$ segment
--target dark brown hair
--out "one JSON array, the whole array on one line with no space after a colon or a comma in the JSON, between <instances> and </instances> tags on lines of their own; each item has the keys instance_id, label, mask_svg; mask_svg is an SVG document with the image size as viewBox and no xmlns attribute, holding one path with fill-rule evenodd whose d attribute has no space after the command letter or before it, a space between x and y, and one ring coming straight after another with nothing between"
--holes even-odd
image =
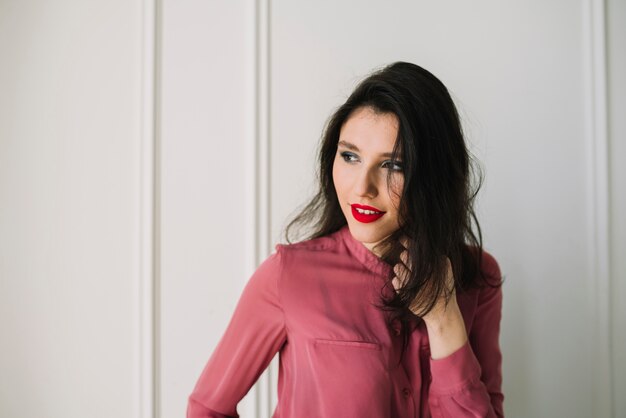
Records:
<instances>
[{"instance_id":1,"label":"dark brown hair","mask_svg":"<svg viewBox=\"0 0 626 418\"><path fill-rule=\"evenodd\" d=\"M389 299L382 298L379 308L391 312L388 322L401 321L404 338L403 353L408 341L408 335L421 316L429 312L440 297L450 298L451 293L445 285L447 267L443 255L447 256L451 263L457 291L461 292L470 288L490 284L482 274L482 233L473 208L475 197L482 183L482 175L479 170L476 186L472 185L475 161L466 146L457 110L445 86L431 73L417 65L405 62L396 62L374 72L360 82L344 104L336 110L327 123L318 152L319 164L319 189L315 195L288 224L285 230L285 238L289 243L290 230L294 227L310 226L306 240L331 234L347 224L339 203L331 175L341 128L354 111L363 107L369 107L378 113L394 113L399 120L398 134L392 153L392 161L401 155L404 179L404 184L398 213L400 228L380 243L382 259L392 266L400 262L400 252L405 249L400 243L400 237L405 236L410 239L407 249L411 270L406 284ZM419 300L417 318L408 308L414 300ZM384 285L392 288L393 272ZM389 170L387 180L388 186L392 174Z\"/></svg>"}]
</instances>

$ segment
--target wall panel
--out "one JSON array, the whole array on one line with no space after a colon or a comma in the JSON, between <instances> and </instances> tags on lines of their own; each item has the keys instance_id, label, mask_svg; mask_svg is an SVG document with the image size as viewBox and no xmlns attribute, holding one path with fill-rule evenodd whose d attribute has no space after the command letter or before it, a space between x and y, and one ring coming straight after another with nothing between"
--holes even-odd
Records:
<instances>
[{"instance_id":1,"label":"wall panel","mask_svg":"<svg viewBox=\"0 0 626 418\"><path fill-rule=\"evenodd\" d=\"M607 38L608 96L609 146L611 217L610 231L611 235L611 302L612 340L611 353L613 357L612 367L613 387L613 411L615 417L622 416L626 410L626 399L623 395L626 391L626 302L626 251L626 172L624 162L626 158L626 100L626 28L623 23L626 19L626 2L617 0L608 0L607 5Z\"/></svg>"},{"instance_id":2,"label":"wall panel","mask_svg":"<svg viewBox=\"0 0 626 418\"><path fill-rule=\"evenodd\" d=\"M254 8L252 2L163 1L161 10L160 105L159 292L157 303L159 322L159 335L157 339L158 369L159 417L183 416L187 398L211 353L225 329L240 294L255 265L255 198L254 187L255 91ZM249 405L240 407L240 413L250 417L255 407L252 398Z\"/></svg>"},{"instance_id":3,"label":"wall panel","mask_svg":"<svg viewBox=\"0 0 626 418\"><path fill-rule=\"evenodd\" d=\"M0 3L0 162L0 400L0 417L136 417L139 404L137 385L136 286L138 269L139 153L141 93L141 4L137 1L91 2L66 0L62 1L4 1Z\"/></svg>"}]
</instances>

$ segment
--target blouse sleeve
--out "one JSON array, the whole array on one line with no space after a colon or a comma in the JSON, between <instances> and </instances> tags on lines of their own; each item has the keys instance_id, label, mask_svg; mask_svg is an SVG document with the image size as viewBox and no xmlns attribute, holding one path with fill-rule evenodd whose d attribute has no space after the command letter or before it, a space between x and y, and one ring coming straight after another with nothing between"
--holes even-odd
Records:
<instances>
[{"instance_id":1,"label":"blouse sleeve","mask_svg":"<svg viewBox=\"0 0 626 418\"><path fill-rule=\"evenodd\" d=\"M287 337L284 316L278 293L278 283L281 273L281 263L280 246L276 245L277 251L271 255L258 267L245 286L226 330L209 359L188 399L187 418L239 418L236 406L267 367L275 354L285 342Z\"/></svg>"},{"instance_id":2,"label":"blouse sleeve","mask_svg":"<svg viewBox=\"0 0 626 418\"><path fill-rule=\"evenodd\" d=\"M503 417L503 395L501 391L502 377L501 369L502 357L499 345L499 339L502 303L502 288L498 287L486 287L479 292L476 311L471 328L468 332L468 343L447 357L435 360L431 359L431 371L432 379L429 396L429 403L433 417ZM497 262L491 255L484 253L484 271L490 279L500 282L501 274Z\"/></svg>"}]
</instances>

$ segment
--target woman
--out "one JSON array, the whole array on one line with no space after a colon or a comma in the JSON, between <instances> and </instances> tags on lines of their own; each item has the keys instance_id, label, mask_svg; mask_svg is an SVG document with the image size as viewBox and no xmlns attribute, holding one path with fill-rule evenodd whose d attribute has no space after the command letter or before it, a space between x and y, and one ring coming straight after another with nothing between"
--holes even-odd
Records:
<instances>
[{"instance_id":1,"label":"woman","mask_svg":"<svg viewBox=\"0 0 626 418\"><path fill-rule=\"evenodd\" d=\"M470 157L463 138L457 111L444 85L429 72L414 64L397 62L366 77L328 122L320 149L319 192L288 227L286 233L288 244L281 244L255 271L244 290L227 329L208 362L189 398L187 417L238 417L236 405L279 351L280 355L276 417L503 417L501 385L501 354L498 342L502 299L500 270L494 258L482 250L481 230L471 205L479 187L471 188ZM290 227L310 225L314 233L298 243L289 242Z\"/></svg>"}]
</instances>

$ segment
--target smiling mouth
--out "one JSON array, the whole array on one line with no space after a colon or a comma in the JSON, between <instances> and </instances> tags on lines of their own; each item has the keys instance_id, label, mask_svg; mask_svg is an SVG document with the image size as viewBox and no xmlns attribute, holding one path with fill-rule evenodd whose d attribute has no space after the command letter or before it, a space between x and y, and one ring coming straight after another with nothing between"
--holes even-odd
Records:
<instances>
[{"instance_id":1,"label":"smiling mouth","mask_svg":"<svg viewBox=\"0 0 626 418\"><path fill-rule=\"evenodd\" d=\"M378 214L382 213L382 212L370 210L364 210L360 208L356 207L355 206L355 210L360 213L365 214L369 214L367 215L374 214Z\"/></svg>"},{"instance_id":2,"label":"smiling mouth","mask_svg":"<svg viewBox=\"0 0 626 418\"><path fill-rule=\"evenodd\" d=\"M382 217L386 213L383 211L381 211L376 208L369 206L354 204L351 205L352 212L353 218L362 223L368 223L373 222L377 220Z\"/></svg>"}]
</instances>

